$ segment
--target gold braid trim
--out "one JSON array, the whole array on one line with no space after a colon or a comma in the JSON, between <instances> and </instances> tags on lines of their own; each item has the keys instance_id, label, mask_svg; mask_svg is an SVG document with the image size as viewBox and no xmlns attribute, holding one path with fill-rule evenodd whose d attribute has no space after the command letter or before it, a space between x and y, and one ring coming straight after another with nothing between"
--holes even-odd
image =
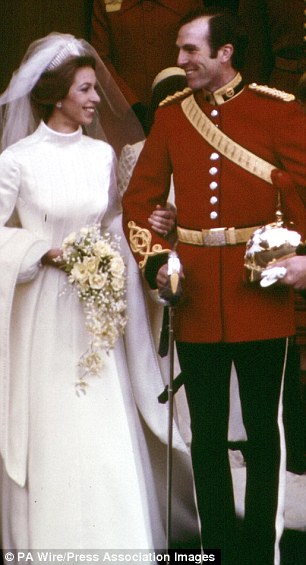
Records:
<instances>
[{"instance_id":1,"label":"gold braid trim","mask_svg":"<svg viewBox=\"0 0 306 565\"><path fill-rule=\"evenodd\" d=\"M192 89L188 87L187 87L182 91L178 91L171 95L169 95L159 103L159 107L167 106L168 105L174 102L176 102L185 98L191 94L192 93Z\"/></svg>"},{"instance_id":2,"label":"gold braid trim","mask_svg":"<svg viewBox=\"0 0 306 565\"><path fill-rule=\"evenodd\" d=\"M142 269L144 268L147 262L149 256L153 256L162 253L168 253L172 250L170 249L163 248L161 244L154 244L151 251L152 234L148 229L137 226L133 220L128 223L128 227L130 230L130 243L131 249L133 253L137 253L145 258L139 262L139 268Z\"/></svg>"},{"instance_id":3,"label":"gold braid trim","mask_svg":"<svg viewBox=\"0 0 306 565\"><path fill-rule=\"evenodd\" d=\"M272 184L271 173L276 167L238 144L219 129L215 125L209 118L200 108L197 104L193 95L185 99L181 104L182 110L189 121L202 137L213 147L220 153L236 164L254 175L271 184Z\"/></svg>"},{"instance_id":4,"label":"gold braid trim","mask_svg":"<svg viewBox=\"0 0 306 565\"><path fill-rule=\"evenodd\" d=\"M295 100L295 96L293 94L274 88L270 87L266 85L259 85L256 83L251 83L248 88L254 91L260 95L262 95L277 99L286 102L290 102L294 100Z\"/></svg>"}]
</instances>

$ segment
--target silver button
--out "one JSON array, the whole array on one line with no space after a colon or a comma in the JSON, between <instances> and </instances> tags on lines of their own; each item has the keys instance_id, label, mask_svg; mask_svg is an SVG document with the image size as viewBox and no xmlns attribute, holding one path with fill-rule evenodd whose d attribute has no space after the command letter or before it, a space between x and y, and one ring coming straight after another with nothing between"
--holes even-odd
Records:
<instances>
[{"instance_id":1,"label":"silver button","mask_svg":"<svg viewBox=\"0 0 306 565\"><path fill-rule=\"evenodd\" d=\"M218 198L215 196L214 196L210 198L210 203L214 205L215 204L218 202Z\"/></svg>"},{"instance_id":2,"label":"silver button","mask_svg":"<svg viewBox=\"0 0 306 565\"><path fill-rule=\"evenodd\" d=\"M214 190L218 188L218 183L216 181L212 181L209 185L209 188L212 190Z\"/></svg>"},{"instance_id":3,"label":"silver button","mask_svg":"<svg viewBox=\"0 0 306 565\"><path fill-rule=\"evenodd\" d=\"M213 220L217 218L218 217L218 213L214 211L210 213L210 218Z\"/></svg>"},{"instance_id":4,"label":"silver button","mask_svg":"<svg viewBox=\"0 0 306 565\"><path fill-rule=\"evenodd\" d=\"M218 110L214 109L211 111L211 116L214 117L218 116L219 112L218 114Z\"/></svg>"},{"instance_id":5,"label":"silver button","mask_svg":"<svg viewBox=\"0 0 306 565\"><path fill-rule=\"evenodd\" d=\"M210 155L210 160L214 161L218 159L219 159L220 155L218 153L214 152Z\"/></svg>"},{"instance_id":6,"label":"silver button","mask_svg":"<svg viewBox=\"0 0 306 565\"><path fill-rule=\"evenodd\" d=\"M209 170L209 174L213 176L217 174L218 173L218 169L215 167L211 167Z\"/></svg>"}]
</instances>

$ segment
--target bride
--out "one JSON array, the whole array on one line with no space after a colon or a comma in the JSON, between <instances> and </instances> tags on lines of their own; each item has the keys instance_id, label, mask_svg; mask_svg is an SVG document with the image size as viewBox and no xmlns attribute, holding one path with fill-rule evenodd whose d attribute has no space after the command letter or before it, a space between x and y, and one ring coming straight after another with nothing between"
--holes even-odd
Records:
<instances>
[{"instance_id":1,"label":"bride","mask_svg":"<svg viewBox=\"0 0 306 565\"><path fill-rule=\"evenodd\" d=\"M1 452L3 464L2 481L2 549L64 548L135 549L165 548L165 462L167 414L156 398L164 386L155 352L137 266L122 235L120 248L127 267L128 321L124 339L118 339L114 349L104 357L100 374L88 376L86 394L76 395L75 383L81 378L79 361L88 345L83 306L75 294L63 291L67 277L62 260L53 260L61 255L61 245L67 235L89 225L100 224L104 233L121 234L121 206L116 183L116 156L114 150L137 138L137 125L126 108L119 114L116 108L120 95L105 94L106 87L111 84L94 50L85 42L68 35L54 33L33 43L5 93L0 98L0 104L5 106L0 167L0 254L2 266L0 320ZM189 455L176 424L174 430L174 463L179 489L175 489L173 533L178 540L195 534L196 523ZM112 146L101 139L109 138L107 130L112 137ZM96 119L98 109L102 118Z\"/></svg>"}]
</instances>

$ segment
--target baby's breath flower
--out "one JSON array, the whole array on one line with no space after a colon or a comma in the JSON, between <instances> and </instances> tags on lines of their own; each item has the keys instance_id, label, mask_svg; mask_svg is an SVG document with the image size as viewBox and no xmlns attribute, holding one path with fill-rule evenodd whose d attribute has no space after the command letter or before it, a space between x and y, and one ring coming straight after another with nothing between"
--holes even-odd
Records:
<instances>
[{"instance_id":1,"label":"baby's breath flower","mask_svg":"<svg viewBox=\"0 0 306 565\"><path fill-rule=\"evenodd\" d=\"M76 232L71 232L63 241L62 247L67 247L71 246L75 243L77 236Z\"/></svg>"},{"instance_id":2,"label":"baby's breath flower","mask_svg":"<svg viewBox=\"0 0 306 565\"><path fill-rule=\"evenodd\" d=\"M84 227L82 228L81 228L79 236L80 237L89 235L91 231L91 227Z\"/></svg>"}]
</instances>

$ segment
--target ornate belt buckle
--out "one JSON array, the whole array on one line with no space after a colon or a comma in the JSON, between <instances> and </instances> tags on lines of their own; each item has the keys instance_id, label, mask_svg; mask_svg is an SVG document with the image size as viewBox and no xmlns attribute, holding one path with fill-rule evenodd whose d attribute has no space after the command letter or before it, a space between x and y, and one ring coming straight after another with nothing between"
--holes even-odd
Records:
<instances>
[{"instance_id":1,"label":"ornate belt buckle","mask_svg":"<svg viewBox=\"0 0 306 565\"><path fill-rule=\"evenodd\" d=\"M214 229L206 230L202 229L203 244L206 246L225 246L226 244L226 228L212 228Z\"/></svg>"}]
</instances>

